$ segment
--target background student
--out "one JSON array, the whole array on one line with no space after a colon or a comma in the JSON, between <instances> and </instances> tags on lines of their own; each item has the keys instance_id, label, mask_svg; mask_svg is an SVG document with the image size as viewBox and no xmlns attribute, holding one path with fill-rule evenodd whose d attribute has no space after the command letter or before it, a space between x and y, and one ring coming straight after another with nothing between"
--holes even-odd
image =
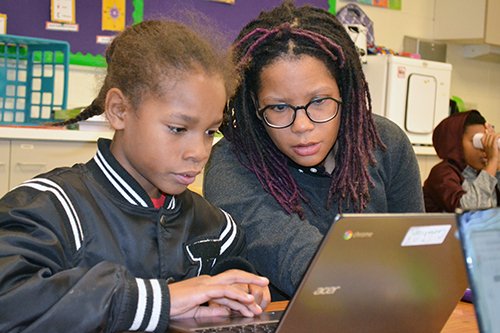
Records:
<instances>
[{"instance_id":1,"label":"background student","mask_svg":"<svg viewBox=\"0 0 500 333\"><path fill-rule=\"evenodd\" d=\"M495 133L493 128L476 109L471 111L454 114L443 120L435 129L433 133L433 145L438 155L443 161L433 167L423 187L426 212L454 212L456 208L468 209L479 208L489 208L498 206L498 196L500 192L500 156L498 146L498 141L500 134ZM473 144L473 137L478 133L485 133L481 140L483 148L475 148Z\"/></svg>"},{"instance_id":2,"label":"background student","mask_svg":"<svg viewBox=\"0 0 500 333\"><path fill-rule=\"evenodd\" d=\"M228 315L231 309L248 316L261 313L270 301L267 279L234 268L250 269L248 262L237 256L244 253L245 244L243 235L230 216L186 188L202 170L210 154L214 134L221 123L226 97L231 91L231 67L215 53L214 48L189 29L175 22L147 21L128 28L113 40L106 53L108 72L98 96L80 115L61 124L70 124L104 112L115 132L113 140L100 139L96 156L87 163L56 169L20 185L0 199L0 331L47 332L139 331L164 332L171 317ZM201 306L210 300L212 306Z\"/></svg>"},{"instance_id":3,"label":"background student","mask_svg":"<svg viewBox=\"0 0 500 333\"><path fill-rule=\"evenodd\" d=\"M356 48L342 24L330 13L322 9L309 6L298 7L288 2L272 10L261 14L243 28L234 44L235 58L243 78L226 111L226 118L222 126L224 137L214 148L204 176L204 197L229 212L244 229L247 239L250 260L287 298L293 294L320 242L335 216L342 212L424 212L419 169L412 146L405 134L397 125L387 119L372 114L369 93Z\"/></svg>"}]
</instances>

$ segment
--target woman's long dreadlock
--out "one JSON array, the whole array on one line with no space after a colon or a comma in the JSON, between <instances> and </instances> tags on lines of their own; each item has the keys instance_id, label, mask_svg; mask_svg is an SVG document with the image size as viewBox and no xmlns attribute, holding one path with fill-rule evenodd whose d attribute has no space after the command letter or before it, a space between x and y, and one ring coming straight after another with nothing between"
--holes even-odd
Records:
<instances>
[{"instance_id":1,"label":"woman's long dreadlock","mask_svg":"<svg viewBox=\"0 0 500 333\"><path fill-rule=\"evenodd\" d=\"M225 137L232 142L232 149L242 164L256 175L265 190L273 196L288 213L298 213L301 218L306 218L302 208L302 202L309 204L309 200L299 187L289 171L287 158L274 144L267 133L261 120L257 118L253 96L257 96L260 86L260 75L264 67L280 59L308 55L323 61L337 82L342 100L341 122L337 140L338 150L336 157L335 171L332 175L326 206L329 210L332 201L338 202L340 212L344 203L348 210L351 203L355 212L362 212L369 200L369 189L374 185L368 173L368 164L376 164L372 150L379 146L384 149L372 117L370 96L355 46L341 23L330 13L322 9L310 6L297 7L288 1L270 12L262 12L257 19L250 22L239 34L234 45L234 60L243 78L240 85L226 110L226 119L221 129Z\"/></svg>"}]
</instances>

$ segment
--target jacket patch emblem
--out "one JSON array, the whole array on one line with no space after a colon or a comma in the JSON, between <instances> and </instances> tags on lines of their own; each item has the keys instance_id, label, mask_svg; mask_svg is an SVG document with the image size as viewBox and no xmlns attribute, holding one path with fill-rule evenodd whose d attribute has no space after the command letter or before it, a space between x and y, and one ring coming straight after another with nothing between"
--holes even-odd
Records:
<instances>
[{"instance_id":1,"label":"jacket patch emblem","mask_svg":"<svg viewBox=\"0 0 500 333\"><path fill-rule=\"evenodd\" d=\"M193 243L186 245L186 249L192 261L198 263L199 265L198 275L208 274L215 263L220 254L221 246L221 241L216 239L204 239L206 240L197 241Z\"/></svg>"}]
</instances>

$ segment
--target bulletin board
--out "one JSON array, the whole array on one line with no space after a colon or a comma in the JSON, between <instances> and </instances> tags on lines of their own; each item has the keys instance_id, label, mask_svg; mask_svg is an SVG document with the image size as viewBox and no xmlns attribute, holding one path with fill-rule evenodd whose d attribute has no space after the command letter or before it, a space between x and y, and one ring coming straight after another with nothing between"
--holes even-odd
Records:
<instances>
[{"instance_id":1,"label":"bulletin board","mask_svg":"<svg viewBox=\"0 0 500 333\"><path fill-rule=\"evenodd\" d=\"M159 14L163 14L167 15L178 10L183 10L193 8L203 13L212 20L216 22L227 34L228 39L232 42L237 36L240 30L249 22L257 17L261 11L268 11L281 4L284 0L236 0L230 4L225 0L144 0L143 16L144 20L152 18ZM295 5L300 6L307 4L329 10L331 0L295 0Z\"/></svg>"},{"instance_id":2,"label":"bulletin board","mask_svg":"<svg viewBox=\"0 0 500 333\"><path fill-rule=\"evenodd\" d=\"M102 31L102 14L103 0L75 0L75 22L79 27L78 32L68 31L56 31L46 30L46 23L51 21L51 0L0 0L0 13L7 15L7 34L66 41L70 43L70 63L73 64L106 67L104 55L107 45L96 43L96 36L115 36L117 31ZM233 41L243 26L257 17L262 10L269 10L281 4L283 0L234 0L234 2L226 0L125 0L125 22L126 26L138 23L144 20L162 17L170 17L178 10L187 10L194 9L202 13L215 22L227 35L228 40ZM331 0L296 0L295 4L299 6L308 4L328 10L331 4L336 2Z\"/></svg>"},{"instance_id":3,"label":"bulletin board","mask_svg":"<svg viewBox=\"0 0 500 333\"><path fill-rule=\"evenodd\" d=\"M75 0L75 23L78 24L78 31L55 31L46 29L46 23L51 21L51 0L0 0L0 13L7 15L7 26L6 33L10 35L15 35L38 38L67 41L70 45L70 63L73 64L105 67L105 61L103 55L108 45L96 43L96 36L112 36L116 35L117 31L102 31L102 0ZM126 0L125 22L127 26L134 23L134 3L138 0ZM145 0L140 0L141 3Z\"/></svg>"}]
</instances>

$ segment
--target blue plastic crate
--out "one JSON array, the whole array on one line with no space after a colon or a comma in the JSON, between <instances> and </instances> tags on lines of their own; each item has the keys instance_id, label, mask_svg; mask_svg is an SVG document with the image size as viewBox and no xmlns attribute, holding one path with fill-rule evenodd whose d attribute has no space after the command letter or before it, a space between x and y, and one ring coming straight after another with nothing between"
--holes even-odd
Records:
<instances>
[{"instance_id":1,"label":"blue plastic crate","mask_svg":"<svg viewBox=\"0 0 500 333\"><path fill-rule=\"evenodd\" d=\"M52 120L52 109L66 109L67 103L67 94L70 46L67 42L10 35L0 35L0 125L43 125L44 122Z\"/></svg>"}]
</instances>

